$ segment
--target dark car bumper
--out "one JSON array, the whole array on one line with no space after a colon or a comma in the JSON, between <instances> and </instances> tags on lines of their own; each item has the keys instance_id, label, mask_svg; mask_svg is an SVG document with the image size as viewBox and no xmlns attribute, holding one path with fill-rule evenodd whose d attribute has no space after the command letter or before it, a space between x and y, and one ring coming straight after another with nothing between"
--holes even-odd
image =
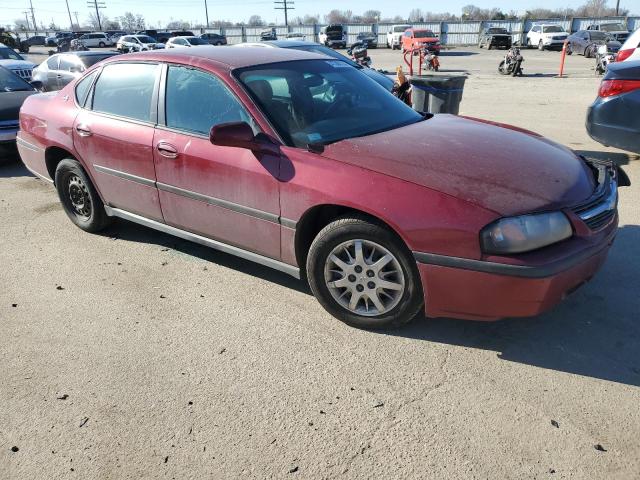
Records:
<instances>
[{"instance_id":1,"label":"dark car bumper","mask_svg":"<svg viewBox=\"0 0 640 480\"><path fill-rule=\"evenodd\" d=\"M491 37L489 43L490 45L498 47L505 47L510 48L512 44L512 42L511 37Z\"/></svg>"},{"instance_id":2,"label":"dark car bumper","mask_svg":"<svg viewBox=\"0 0 640 480\"><path fill-rule=\"evenodd\" d=\"M618 148L640 154L640 119L637 114L640 110L640 89L625 94L607 98L598 98L588 109L586 124L587 131L591 138L604 145Z\"/></svg>"}]
</instances>

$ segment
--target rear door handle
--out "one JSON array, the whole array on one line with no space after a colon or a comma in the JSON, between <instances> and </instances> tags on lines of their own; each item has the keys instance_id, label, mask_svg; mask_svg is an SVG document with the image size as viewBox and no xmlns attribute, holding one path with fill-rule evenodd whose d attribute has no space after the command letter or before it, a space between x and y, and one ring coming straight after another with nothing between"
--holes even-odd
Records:
<instances>
[{"instance_id":1,"label":"rear door handle","mask_svg":"<svg viewBox=\"0 0 640 480\"><path fill-rule=\"evenodd\" d=\"M75 127L79 136L84 137L88 137L92 135L92 134L91 130L87 127L83 125L78 125Z\"/></svg>"},{"instance_id":2,"label":"rear door handle","mask_svg":"<svg viewBox=\"0 0 640 480\"><path fill-rule=\"evenodd\" d=\"M177 148L172 145L165 142L159 142L156 147L159 154L167 158L174 159L178 157L178 153Z\"/></svg>"}]
</instances>

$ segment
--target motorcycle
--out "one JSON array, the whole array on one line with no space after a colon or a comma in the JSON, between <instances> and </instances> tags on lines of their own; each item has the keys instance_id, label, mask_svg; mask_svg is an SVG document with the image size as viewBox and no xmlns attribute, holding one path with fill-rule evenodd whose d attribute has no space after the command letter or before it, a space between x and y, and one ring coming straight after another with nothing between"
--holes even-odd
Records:
<instances>
[{"instance_id":1,"label":"motorcycle","mask_svg":"<svg viewBox=\"0 0 640 480\"><path fill-rule=\"evenodd\" d=\"M56 48L57 53L62 53L72 51L88 51L89 49L85 46L84 42L78 39L70 39L62 39L58 42L57 49Z\"/></svg>"},{"instance_id":2,"label":"motorcycle","mask_svg":"<svg viewBox=\"0 0 640 480\"><path fill-rule=\"evenodd\" d=\"M503 60L499 63L498 70L501 75L523 76L522 66L522 62L524 62L524 59L520 52L520 49L517 47L511 47L507 52Z\"/></svg>"},{"instance_id":3,"label":"motorcycle","mask_svg":"<svg viewBox=\"0 0 640 480\"><path fill-rule=\"evenodd\" d=\"M599 46L596 51L596 62L595 71L596 75L603 75L606 71L610 63L615 62L616 57L617 53L608 48L608 42L604 44Z\"/></svg>"},{"instance_id":4,"label":"motorcycle","mask_svg":"<svg viewBox=\"0 0 640 480\"><path fill-rule=\"evenodd\" d=\"M351 57L351 59L359 65L366 67L371 67L372 62L370 57L368 55L367 47L366 43L362 42L356 42L346 51Z\"/></svg>"},{"instance_id":5,"label":"motorcycle","mask_svg":"<svg viewBox=\"0 0 640 480\"><path fill-rule=\"evenodd\" d=\"M427 71L438 71L440 66L439 56L434 52L430 51L425 48L424 53L424 64Z\"/></svg>"}]
</instances>

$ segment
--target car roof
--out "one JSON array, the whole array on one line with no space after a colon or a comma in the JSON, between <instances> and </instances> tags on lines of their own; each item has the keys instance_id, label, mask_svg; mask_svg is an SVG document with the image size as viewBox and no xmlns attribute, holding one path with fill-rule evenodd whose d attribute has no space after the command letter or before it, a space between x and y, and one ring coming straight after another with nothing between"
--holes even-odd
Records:
<instances>
[{"instance_id":1,"label":"car roof","mask_svg":"<svg viewBox=\"0 0 640 480\"><path fill-rule=\"evenodd\" d=\"M118 53L116 52L111 52L91 51L72 51L68 52L62 52L54 55L74 55L79 57L102 56L106 55L113 56L118 55Z\"/></svg>"},{"instance_id":2,"label":"car roof","mask_svg":"<svg viewBox=\"0 0 640 480\"><path fill-rule=\"evenodd\" d=\"M175 61L187 64L198 64L202 61L207 61L231 69L289 61L304 60L328 60L325 55L297 50L292 50L281 48L248 47L244 48L223 48L211 46L203 46L196 49L179 49L155 50L131 54L114 56L109 62L133 60Z\"/></svg>"},{"instance_id":3,"label":"car roof","mask_svg":"<svg viewBox=\"0 0 640 480\"><path fill-rule=\"evenodd\" d=\"M177 36L173 37L170 39L168 40L183 39L187 39L200 38L194 35L185 35L183 36Z\"/></svg>"},{"instance_id":4,"label":"car roof","mask_svg":"<svg viewBox=\"0 0 640 480\"><path fill-rule=\"evenodd\" d=\"M295 40L273 40L267 41L259 42L259 46L260 45L283 48L293 48L303 46L307 46L315 44L320 45L314 42ZM258 45L258 43L254 42L253 45Z\"/></svg>"}]
</instances>

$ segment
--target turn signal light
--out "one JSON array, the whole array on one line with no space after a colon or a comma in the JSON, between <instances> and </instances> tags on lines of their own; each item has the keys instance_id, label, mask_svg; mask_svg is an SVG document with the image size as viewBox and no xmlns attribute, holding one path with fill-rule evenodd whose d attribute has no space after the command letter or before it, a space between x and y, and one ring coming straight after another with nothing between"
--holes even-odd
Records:
<instances>
[{"instance_id":1,"label":"turn signal light","mask_svg":"<svg viewBox=\"0 0 640 480\"><path fill-rule=\"evenodd\" d=\"M632 48L628 49L620 50L618 53L615 61L617 62L621 62L625 60L631 56L635 50L635 48Z\"/></svg>"},{"instance_id":2,"label":"turn signal light","mask_svg":"<svg viewBox=\"0 0 640 480\"><path fill-rule=\"evenodd\" d=\"M604 98L618 95L632 91L640 88L640 80L604 80L601 84L599 89L598 96Z\"/></svg>"}]
</instances>

